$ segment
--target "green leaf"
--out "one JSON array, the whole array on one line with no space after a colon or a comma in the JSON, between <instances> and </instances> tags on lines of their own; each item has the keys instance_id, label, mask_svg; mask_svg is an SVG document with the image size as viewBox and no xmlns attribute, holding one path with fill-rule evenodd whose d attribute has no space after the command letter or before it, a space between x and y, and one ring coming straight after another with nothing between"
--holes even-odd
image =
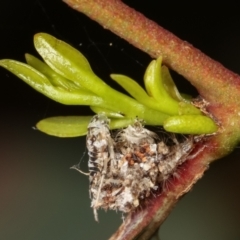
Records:
<instances>
[{"instance_id":1,"label":"green leaf","mask_svg":"<svg viewBox=\"0 0 240 240\"><path fill-rule=\"evenodd\" d=\"M87 134L87 130L89 123L91 120L93 116L59 116L57 117L53 117L47 118L42 120L37 123L37 129L49 135L63 138L76 137L83 136ZM110 117L110 129L117 129L126 127L134 122L134 119L123 118L121 119L111 119Z\"/></svg>"},{"instance_id":2,"label":"green leaf","mask_svg":"<svg viewBox=\"0 0 240 240\"><path fill-rule=\"evenodd\" d=\"M217 131L218 127L212 119L206 116L196 115L182 115L180 116L174 116L167 118L163 125L164 129L169 132L179 133L184 134L209 134L213 133Z\"/></svg>"},{"instance_id":3,"label":"green leaf","mask_svg":"<svg viewBox=\"0 0 240 240\"><path fill-rule=\"evenodd\" d=\"M157 110L162 111L161 106L154 98L150 97L140 85L135 81L129 77L124 75L116 74L110 74L111 78L115 81L121 86L133 97L139 102L144 105L150 108Z\"/></svg>"},{"instance_id":4,"label":"green leaf","mask_svg":"<svg viewBox=\"0 0 240 240\"><path fill-rule=\"evenodd\" d=\"M184 100L180 93L179 92L170 74L169 69L165 66L163 65L161 68L161 76L163 83L163 85L166 90L170 96L174 99L178 101L182 101Z\"/></svg>"},{"instance_id":5,"label":"green leaf","mask_svg":"<svg viewBox=\"0 0 240 240\"><path fill-rule=\"evenodd\" d=\"M34 36L34 41L35 47L46 63L56 72L62 76L74 82L78 82L82 87L87 89L97 95L102 95L103 88L108 86L99 78L94 74L86 58L77 50L66 43L62 41L57 39L50 35L45 33L39 33Z\"/></svg>"},{"instance_id":6,"label":"green leaf","mask_svg":"<svg viewBox=\"0 0 240 240\"><path fill-rule=\"evenodd\" d=\"M167 92L163 84L161 73L161 63L162 59L158 58L157 60L153 60L149 65L146 70L144 77L144 82L146 90L149 96L153 97L159 104L159 105L163 112L168 114L171 115L178 115L178 101L177 101L170 96Z\"/></svg>"},{"instance_id":7,"label":"green leaf","mask_svg":"<svg viewBox=\"0 0 240 240\"><path fill-rule=\"evenodd\" d=\"M49 135L60 137L75 137L82 136L86 135L87 131L87 127L89 123L92 118L92 116L61 116L57 117L52 117L44 119L38 122L36 126L41 131Z\"/></svg>"},{"instance_id":8,"label":"green leaf","mask_svg":"<svg viewBox=\"0 0 240 240\"><path fill-rule=\"evenodd\" d=\"M102 98L98 97L93 94L81 89L76 90L69 92L61 88L53 86L46 76L41 73L32 67L26 64L17 61L5 59L6 60L0 60L0 65L8 70L14 74L32 87L46 96L54 100L63 104L72 105L102 105L106 104Z\"/></svg>"},{"instance_id":9,"label":"green leaf","mask_svg":"<svg viewBox=\"0 0 240 240\"><path fill-rule=\"evenodd\" d=\"M201 114L201 111L189 103L185 101L185 104L179 105L182 101L175 100L181 98L175 90L175 85L171 79L170 74L163 68L164 73L162 73L162 69L161 64L162 59L160 56L157 60L153 60L149 65L146 70L144 77L144 81L146 89L149 95L153 97L157 101L162 112L166 113L170 115L180 115L186 112L189 114ZM186 110L183 108L187 108ZM173 95L174 97L170 96Z\"/></svg>"},{"instance_id":10,"label":"green leaf","mask_svg":"<svg viewBox=\"0 0 240 240\"><path fill-rule=\"evenodd\" d=\"M146 100L148 101L150 98L142 87L135 81L129 77L124 75L118 74L111 74L110 77L126 90L129 94L137 100L139 101L139 100L144 102Z\"/></svg>"},{"instance_id":11,"label":"green leaf","mask_svg":"<svg viewBox=\"0 0 240 240\"><path fill-rule=\"evenodd\" d=\"M36 49L43 58L47 64L57 72L59 71L60 73L64 74L64 70L62 73L61 68L62 66L78 69L79 67L83 70L87 72L92 72L92 70L88 61L80 52L68 44L63 41L59 40L52 36L48 34L44 33L37 33L34 37L34 44ZM64 77L68 78L67 76Z\"/></svg>"},{"instance_id":12,"label":"green leaf","mask_svg":"<svg viewBox=\"0 0 240 240\"><path fill-rule=\"evenodd\" d=\"M28 65L14 60L4 59L5 60L0 60L0 66L4 67L6 69L11 72L24 81L36 90L43 93L45 89L49 90L53 87L52 86L50 82L46 77L46 76L41 73L30 66Z\"/></svg>"},{"instance_id":13,"label":"green leaf","mask_svg":"<svg viewBox=\"0 0 240 240\"><path fill-rule=\"evenodd\" d=\"M33 56L29 54L25 54L25 57L28 64L46 76L53 86L61 87L66 90L69 91L74 90L81 89L81 87L79 83L78 85L72 81L65 78L54 71L46 64L40 60Z\"/></svg>"}]
</instances>

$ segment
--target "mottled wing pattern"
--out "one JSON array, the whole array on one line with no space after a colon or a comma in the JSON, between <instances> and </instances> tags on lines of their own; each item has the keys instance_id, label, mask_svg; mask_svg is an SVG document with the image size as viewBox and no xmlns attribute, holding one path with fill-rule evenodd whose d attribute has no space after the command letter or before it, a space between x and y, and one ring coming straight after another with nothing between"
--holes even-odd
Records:
<instances>
[{"instance_id":1,"label":"mottled wing pattern","mask_svg":"<svg viewBox=\"0 0 240 240\"><path fill-rule=\"evenodd\" d=\"M94 116L88 126L88 130L87 139L86 139L89 158L88 167L89 167L90 177L92 177L98 172L102 172L104 167L104 163L109 157L109 152L108 148L109 140L111 137L109 129L109 121L106 116L102 114L103 115L98 115Z\"/></svg>"},{"instance_id":2,"label":"mottled wing pattern","mask_svg":"<svg viewBox=\"0 0 240 240\"><path fill-rule=\"evenodd\" d=\"M145 128L140 120L136 119L134 124L120 130L112 136L109 127L110 120L103 114L97 114L91 121L88 126L87 142L87 146L89 157L89 171L91 207L93 208L95 219L98 220L97 211L99 208L117 210L127 213L134 210L140 206L146 204L148 198L151 194L155 194L162 187L169 177L175 173L178 166L188 159L188 157L194 145L194 137L186 137L184 141L179 142L173 134L167 137L172 139L170 145L162 138L155 133Z\"/></svg>"},{"instance_id":3,"label":"mottled wing pattern","mask_svg":"<svg viewBox=\"0 0 240 240\"><path fill-rule=\"evenodd\" d=\"M87 146L89 158L88 165L89 169L90 191L90 196L92 200L91 206L93 206L95 219L98 221L97 211L98 207L102 205L100 201L101 191L105 178L107 171L108 166L111 156L113 159L113 146L109 128L109 119L103 114L99 114L94 116L88 126L87 142Z\"/></svg>"}]
</instances>

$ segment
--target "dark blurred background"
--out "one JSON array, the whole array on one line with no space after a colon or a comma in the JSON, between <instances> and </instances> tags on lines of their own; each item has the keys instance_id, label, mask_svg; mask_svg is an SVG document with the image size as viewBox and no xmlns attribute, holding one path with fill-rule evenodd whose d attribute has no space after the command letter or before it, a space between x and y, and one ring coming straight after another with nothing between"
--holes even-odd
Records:
<instances>
[{"instance_id":1,"label":"dark blurred background","mask_svg":"<svg viewBox=\"0 0 240 240\"><path fill-rule=\"evenodd\" d=\"M0 101L1 108L0 129L0 239L7 240L49 240L56 239L61 240L94 239L103 240L108 238L122 222L122 215L111 211L107 212L100 211L100 223L95 223L90 203L88 189L88 178L68 168L82 160L82 170L87 169L87 157L84 138L61 139L45 135L34 129L35 124L41 119L52 116L65 115L85 115L91 113L87 107L71 107L58 104L40 94L4 69L0 69L0 82L1 86ZM141 82L144 71L151 58L78 12L74 11L60 0L27 0L17 1L1 0L0 7L0 59L7 58L23 61L25 52L37 55L33 45L33 34L40 32L47 32L67 42L80 50L86 56L95 72L103 79L110 82L109 73L119 73L127 75ZM232 154L212 164L202 180L198 182L192 191L183 198L163 225L160 231L161 240L235 240L240 239L240 173L240 151L237 147ZM125 2L134 8L183 39L190 43L235 72L240 73L240 23L238 6L218 3L212 6L203 5L202 1L195 1L191 4L182 2L176 4L171 1L129 1ZM175 73L174 78L182 92L196 94L195 89L186 81Z\"/></svg>"}]
</instances>

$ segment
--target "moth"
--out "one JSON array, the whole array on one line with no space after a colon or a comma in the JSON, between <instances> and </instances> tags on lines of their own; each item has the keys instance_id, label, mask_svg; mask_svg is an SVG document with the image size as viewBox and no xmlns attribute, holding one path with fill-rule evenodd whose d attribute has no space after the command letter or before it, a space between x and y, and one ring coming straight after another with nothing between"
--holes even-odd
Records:
<instances>
[{"instance_id":1,"label":"moth","mask_svg":"<svg viewBox=\"0 0 240 240\"><path fill-rule=\"evenodd\" d=\"M89 158L88 165L89 170L90 192L90 197L92 200L91 206L94 210L95 220L98 220L97 211L96 211L102 204L102 197L101 190L105 183L109 165L113 165L114 159L114 145L113 140L110 133L109 126L109 119L103 114L99 114L94 117L91 121L88 126L88 132L86 140L86 143L88 151Z\"/></svg>"},{"instance_id":2,"label":"moth","mask_svg":"<svg viewBox=\"0 0 240 240\"><path fill-rule=\"evenodd\" d=\"M88 126L88 130L86 142L89 158L88 164L89 172L89 179L90 185L89 189L91 201L91 207L93 208L95 220L98 221L97 209L101 208L106 210L110 209L120 211L127 213L133 211L147 202L146 200L153 194L155 194L168 178L176 172L177 167L187 160L190 153L194 146L194 137L185 137L184 141L179 142L173 133L168 138L160 136L156 133L145 128L141 120L136 119L134 123L125 128L112 133L109 128L110 120L103 114L98 114L92 118Z\"/></svg>"}]
</instances>

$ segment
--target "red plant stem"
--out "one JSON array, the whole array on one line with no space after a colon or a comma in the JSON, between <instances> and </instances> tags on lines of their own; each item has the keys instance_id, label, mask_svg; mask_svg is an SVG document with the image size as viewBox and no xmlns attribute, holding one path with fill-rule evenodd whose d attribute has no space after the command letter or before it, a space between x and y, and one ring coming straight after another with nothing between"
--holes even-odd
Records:
<instances>
[{"instance_id":1,"label":"red plant stem","mask_svg":"<svg viewBox=\"0 0 240 240\"><path fill-rule=\"evenodd\" d=\"M218 134L209 138L207 142L201 144L205 146L201 153L191 160L184 164L184 172L179 180L174 180L171 189L156 197L152 205L136 213L130 214L120 228L111 238L113 240L147 239L148 239L158 228L178 201L180 196L189 191L193 185L203 174L210 162L225 155L231 151L240 138L240 77L227 69L217 62L211 59L200 51L188 43L183 41L133 9L127 6L118 0L62 0L73 8L85 14L102 25L105 28L110 30L153 57L156 58L160 55L163 57L163 61L167 66L176 71L190 81L197 89L200 95L209 102L208 110L221 125Z\"/></svg>"},{"instance_id":2,"label":"red plant stem","mask_svg":"<svg viewBox=\"0 0 240 240\"><path fill-rule=\"evenodd\" d=\"M149 236L152 236L156 230L167 217L182 195L189 191L192 186L197 180L201 178L204 172L208 168L208 164L202 162L201 155L199 153L198 157L185 164L181 167L181 177L177 179L172 179L170 184L168 190L164 192L160 195L154 198L154 204L150 205L145 209L143 209L136 214L134 213L130 214L114 235L109 240L132 239L138 235L138 240L144 240L149 238ZM191 183L189 186L189 181Z\"/></svg>"}]
</instances>

